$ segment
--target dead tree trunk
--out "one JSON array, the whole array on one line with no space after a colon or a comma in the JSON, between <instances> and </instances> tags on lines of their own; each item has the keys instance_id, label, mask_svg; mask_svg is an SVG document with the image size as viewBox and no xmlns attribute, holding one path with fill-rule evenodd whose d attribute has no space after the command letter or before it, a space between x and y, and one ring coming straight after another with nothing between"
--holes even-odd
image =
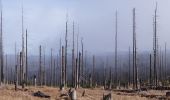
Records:
<instances>
[{"instance_id":1,"label":"dead tree trunk","mask_svg":"<svg viewBox=\"0 0 170 100\"><path fill-rule=\"evenodd\" d=\"M157 39L157 4L156 6L154 18L154 28L153 26L154 30L154 41L153 46L154 44L153 48L154 54L154 84L157 88L157 46L158 48Z\"/></svg>"},{"instance_id":2,"label":"dead tree trunk","mask_svg":"<svg viewBox=\"0 0 170 100\"><path fill-rule=\"evenodd\" d=\"M78 59L76 57L76 63L75 68L76 66L75 77L75 88L78 88L78 81L79 83L78 78L79 78L78 75L78 68L79 70L78 65Z\"/></svg>"},{"instance_id":3,"label":"dead tree trunk","mask_svg":"<svg viewBox=\"0 0 170 100\"><path fill-rule=\"evenodd\" d=\"M73 24L73 42L72 55L72 87L76 86L75 85L74 81L75 79L75 56L74 52L75 54L74 49L74 21Z\"/></svg>"},{"instance_id":4,"label":"dead tree trunk","mask_svg":"<svg viewBox=\"0 0 170 100\"><path fill-rule=\"evenodd\" d=\"M130 53L131 55L130 51L131 53L130 48L129 46L129 76L128 74L129 78L129 86L131 83L131 56Z\"/></svg>"},{"instance_id":5,"label":"dead tree trunk","mask_svg":"<svg viewBox=\"0 0 170 100\"><path fill-rule=\"evenodd\" d=\"M82 52L81 60L81 64L82 70L81 68L82 78L83 78L82 81L82 87L84 84L83 80L84 78L84 52L83 39L81 40Z\"/></svg>"},{"instance_id":6,"label":"dead tree trunk","mask_svg":"<svg viewBox=\"0 0 170 100\"><path fill-rule=\"evenodd\" d=\"M92 72L93 70L92 74L92 78L93 86L97 85L96 84L95 73L95 56L93 54L93 68Z\"/></svg>"},{"instance_id":7,"label":"dead tree trunk","mask_svg":"<svg viewBox=\"0 0 170 100\"><path fill-rule=\"evenodd\" d=\"M165 76L164 74L165 81L167 78L167 63L166 58L167 60L166 48L166 42L165 44L165 52L164 56L165 54L164 58L165 56L164 60L165 58L164 62L165 66L164 64L165 67L164 70Z\"/></svg>"},{"instance_id":8,"label":"dead tree trunk","mask_svg":"<svg viewBox=\"0 0 170 100\"><path fill-rule=\"evenodd\" d=\"M54 58L53 63L53 86L56 86L56 60Z\"/></svg>"},{"instance_id":9,"label":"dead tree trunk","mask_svg":"<svg viewBox=\"0 0 170 100\"><path fill-rule=\"evenodd\" d=\"M18 56L16 52L16 42L15 44L15 90L17 90L18 84L18 63L19 59L18 61Z\"/></svg>"},{"instance_id":10,"label":"dead tree trunk","mask_svg":"<svg viewBox=\"0 0 170 100\"><path fill-rule=\"evenodd\" d=\"M66 19L66 28L65 41L65 67L64 65L65 69L65 82L66 84L65 85L67 86L67 47L68 37L68 33L67 30L68 32L67 28L68 26L67 27L68 21Z\"/></svg>"},{"instance_id":11,"label":"dead tree trunk","mask_svg":"<svg viewBox=\"0 0 170 100\"><path fill-rule=\"evenodd\" d=\"M134 89L138 89L138 74L137 61L136 47L136 28L135 15L135 7L133 10L133 87Z\"/></svg>"},{"instance_id":12,"label":"dead tree trunk","mask_svg":"<svg viewBox=\"0 0 170 100\"><path fill-rule=\"evenodd\" d=\"M51 68L50 66L51 72L50 70L51 74L50 72L51 75L50 86L53 86L53 51L51 47L51 65L50 63Z\"/></svg>"},{"instance_id":13,"label":"dead tree trunk","mask_svg":"<svg viewBox=\"0 0 170 100\"><path fill-rule=\"evenodd\" d=\"M80 87L81 77L81 53L79 51L79 55L78 66L78 87Z\"/></svg>"},{"instance_id":14,"label":"dead tree trunk","mask_svg":"<svg viewBox=\"0 0 170 100\"><path fill-rule=\"evenodd\" d=\"M117 80L117 73L118 75L117 70L117 10L115 15L116 17L116 25L114 26L116 26L115 39L115 85L117 86L118 81Z\"/></svg>"},{"instance_id":15,"label":"dead tree trunk","mask_svg":"<svg viewBox=\"0 0 170 100\"><path fill-rule=\"evenodd\" d=\"M87 51L85 51L85 55L84 66L84 72L85 80L85 84L87 84Z\"/></svg>"},{"instance_id":16,"label":"dead tree trunk","mask_svg":"<svg viewBox=\"0 0 170 100\"><path fill-rule=\"evenodd\" d=\"M60 45L59 54L59 58L60 70L60 85L61 87L63 83L62 78L63 78L62 75L63 64L62 57L63 56L62 54L63 50L62 52L61 39L61 37L60 40Z\"/></svg>"},{"instance_id":17,"label":"dead tree trunk","mask_svg":"<svg viewBox=\"0 0 170 100\"><path fill-rule=\"evenodd\" d=\"M20 70L19 77L20 81L19 79L20 82L20 85L22 85L22 52L20 52Z\"/></svg>"},{"instance_id":18,"label":"dead tree trunk","mask_svg":"<svg viewBox=\"0 0 170 100\"><path fill-rule=\"evenodd\" d=\"M104 61L103 63L103 84L105 90L106 88L106 67Z\"/></svg>"},{"instance_id":19,"label":"dead tree trunk","mask_svg":"<svg viewBox=\"0 0 170 100\"><path fill-rule=\"evenodd\" d=\"M65 66L64 53L64 47L62 45L62 86L66 87L64 86L66 85L65 82Z\"/></svg>"},{"instance_id":20,"label":"dead tree trunk","mask_svg":"<svg viewBox=\"0 0 170 100\"><path fill-rule=\"evenodd\" d=\"M46 62L45 51L45 47L44 49L44 63L42 64L44 64L43 68L44 66L43 71L43 85L46 85Z\"/></svg>"},{"instance_id":21,"label":"dead tree trunk","mask_svg":"<svg viewBox=\"0 0 170 100\"><path fill-rule=\"evenodd\" d=\"M42 86L42 51L41 53L42 49L41 44L39 47L39 85Z\"/></svg>"},{"instance_id":22,"label":"dead tree trunk","mask_svg":"<svg viewBox=\"0 0 170 100\"><path fill-rule=\"evenodd\" d=\"M7 53L6 55L6 62L5 75L5 84L8 84L8 66L7 68L8 64L7 59Z\"/></svg>"},{"instance_id":23,"label":"dead tree trunk","mask_svg":"<svg viewBox=\"0 0 170 100\"><path fill-rule=\"evenodd\" d=\"M28 58L27 55L28 57L27 46L27 29L26 31L26 86L28 83Z\"/></svg>"},{"instance_id":24,"label":"dead tree trunk","mask_svg":"<svg viewBox=\"0 0 170 100\"><path fill-rule=\"evenodd\" d=\"M4 82L4 74L3 69L4 65L3 62L4 64L3 55L3 27L2 16L3 18L2 11L2 6L1 9L1 25L0 29L1 27L0 32L1 32L0 35L0 62L1 66L0 64L1 68L1 72L0 83L1 86L1 82Z\"/></svg>"},{"instance_id":25,"label":"dead tree trunk","mask_svg":"<svg viewBox=\"0 0 170 100\"><path fill-rule=\"evenodd\" d=\"M22 60L21 58L22 66L22 88L26 87L24 86L25 82L25 53L24 40L24 25L23 12L23 4L22 7Z\"/></svg>"},{"instance_id":26,"label":"dead tree trunk","mask_svg":"<svg viewBox=\"0 0 170 100\"><path fill-rule=\"evenodd\" d=\"M150 81L149 82L151 87L152 83L152 55L150 53Z\"/></svg>"}]
</instances>

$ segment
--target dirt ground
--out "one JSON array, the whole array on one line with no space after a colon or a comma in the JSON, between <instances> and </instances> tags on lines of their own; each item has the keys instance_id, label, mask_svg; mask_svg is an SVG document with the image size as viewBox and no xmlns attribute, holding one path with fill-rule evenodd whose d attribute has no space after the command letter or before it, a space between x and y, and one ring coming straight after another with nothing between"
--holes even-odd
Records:
<instances>
[{"instance_id":1,"label":"dirt ground","mask_svg":"<svg viewBox=\"0 0 170 100\"><path fill-rule=\"evenodd\" d=\"M46 86L40 87L26 87L25 91L24 89L23 91L20 86L17 91L14 90L14 86L10 85L6 86L1 86L0 89L0 100L64 100L60 98L61 92L60 90L59 92L59 88L47 87ZM134 93L128 94L130 93L116 92L112 91L112 94L113 100L154 100L157 98L153 98L143 97L139 94L161 95L165 96L166 91L160 91L150 90L150 91L138 93ZM102 100L103 94L103 93L106 94L110 93L110 91L106 91L101 88L90 89L86 89L81 88L77 90L77 94L78 100ZM39 91L40 91L52 97L49 98L51 99L42 98L33 96L33 93ZM82 94L84 90L86 91L85 95L86 96L82 97ZM65 90L68 91L68 89Z\"/></svg>"}]
</instances>

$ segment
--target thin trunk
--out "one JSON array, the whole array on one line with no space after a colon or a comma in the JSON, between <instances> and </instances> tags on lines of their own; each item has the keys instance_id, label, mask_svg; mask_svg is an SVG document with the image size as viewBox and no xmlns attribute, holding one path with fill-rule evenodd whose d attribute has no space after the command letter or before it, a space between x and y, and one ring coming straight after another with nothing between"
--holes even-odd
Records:
<instances>
[{"instance_id":1,"label":"thin trunk","mask_svg":"<svg viewBox=\"0 0 170 100\"><path fill-rule=\"evenodd\" d=\"M25 53L24 40L24 25L23 12L23 4L22 7L22 88L26 87L24 86L25 82L24 84L25 78Z\"/></svg>"},{"instance_id":2,"label":"thin trunk","mask_svg":"<svg viewBox=\"0 0 170 100\"><path fill-rule=\"evenodd\" d=\"M59 64L60 68L60 86L63 84L62 81L63 83L62 78L62 71L63 67L61 66L63 66L62 55L62 50L61 41L61 37L60 39L60 43L59 56L59 62L60 66Z\"/></svg>"},{"instance_id":3,"label":"thin trunk","mask_svg":"<svg viewBox=\"0 0 170 100\"><path fill-rule=\"evenodd\" d=\"M149 82L151 87L152 83L152 55L150 53L150 81Z\"/></svg>"},{"instance_id":4,"label":"thin trunk","mask_svg":"<svg viewBox=\"0 0 170 100\"><path fill-rule=\"evenodd\" d=\"M83 39L81 40L82 50L82 54L81 58L82 56L81 61L81 66L82 70L81 68L82 78L84 78L84 52ZM82 81L82 87L84 84L83 79Z\"/></svg>"},{"instance_id":5,"label":"thin trunk","mask_svg":"<svg viewBox=\"0 0 170 100\"><path fill-rule=\"evenodd\" d=\"M164 68L165 66L164 70L165 76L164 75L166 81L167 75L167 63L166 58L167 60L166 54L167 56L166 51L166 42L165 44L165 56L164 60L165 58L164 63L165 63Z\"/></svg>"},{"instance_id":6,"label":"thin trunk","mask_svg":"<svg viewBox=\"0 0 170 100\"><path fill-rule=\"evenodd\" d=\"M51 47L51 58L50 69L51 69L50 73L51 71L50 76L51 74L50 86L53 86L53 51Z\"/></svg>"},{"instance_id":7,"label":"thin trunk","mask_svg":"<svg viewBox=\"0 0 170 100\"><path fill-rule=\"evenodd\" d=\"M156 6L154 18L154 48L153 46L154 52L154 84L157 88L157 45L158 47L157 42L157 4Z\"/></svg>"},{"instance_id":8,"label":"thin trunk","mask_svg":"<svg viewBox=\"0 0 170 100\"><path fill-rule=\"evenodd\" d=\"M68 43L67 45L68 39L68 29L67 31L68 24L68 20L66 20L66 28L65 41L65 80L66 84L65 84L67 87L67 47Z\"/></svg>"},{"instance_id":9,"label":"thin trunk","mask_svg":"<svg viewBox=\"0 0 170 100\"><path fill-rule=\"evenodd\" d=\"M128 74L129 78L129 86L131 83L131 56L130 53L131 55L130 51L131 53L130 48L129 46L129 76Z\"/></svg>"},{"instance_id":10,"label":"thin trunk","mask_svg":"<svg viewBox=\"0 0 170 100\"><path fill-rule=\"evenodd\" d=\"M78 87L80 87L80 86L81 78L80 80L81 76L81 53L79 51L79 55L78 66Z\"/></svg>"},{"instance_id":11,"label":"thin trunk","mask_svg":"<svg viewBox=\"0 0 170 100\"><path fill-rule=\"evenodd\" d=\"M75 85L74 81L75 79L75 73L74 75L75 71L75 56L74 52L75 54L74 49L74 21L73 23L73 42L72 55L72 87L76 86Z\"/></svg>"},{"instance_id":12,"label":"thin trunk","mask_svg":"<svg viewBox=\"0 0 170 100\"><path fill-rule=\"evenodd\" d=\"M6 53L6 72L5 70L6 77L5 82L6 80L5 84L8 84L8 63L7 59L8 61L7 55Z\"/></svg>"},{"instance_id":13,"label":"thin trunk","mask_svg":"<svg viewBox=\"0 0 170 100\"><path fill-rule=\"evenodd\" d=\"M65 64L64 60L65 62L64 57L64 47L62 45L62 77L61 75L62 79L62 84L65 88Z\"/></svg>"},{"instance_id":14,"label":"thin trunk","mask_svg":"<svg viewBox=\"0 0 170 100\"><path fill-rule=\"evenodd\" d=\"M39 47L39 85L42 86L42 51L41 53L42 49L41 44Z\"/></svg>"},{"instance_id":15,"label":"thin trunk","mask_svg":"<svg viewBox=\"0 0 170 100\"><path fill-rule=\"evenodd\" d=\"M44 61L43 65L44 63L43 76L43 85L46 85L46 62L45 51L45 47L44 49Z\"/></svg>"},{"instance_id":16,"label":"thin trunk","mask_svg":"<svg viewBox=\"0 0 170 100\"><path fill-rule=\"evenodd\" d=\"M134 89L138 89L138 74L137 61L136 47L136 24L135 20L136 22L135 13L135 7L133 10L133 87Z\"/></svg>"},{"instance_id":17,"label":"thin trunk","mask_svg":"<svg viewBox=\"0 0 170 100\"><path fill-rule=\"evenodd\" d=\"M95 74L95 56L93 54L93 67L92 80L94 87L96 83Z\"/></svg>"},{"instance_id":18,"label":"thin trunk","mask_svg":"<svg viewBox=\"0 0 170 100\"><path fill-rule=\"evenodd\" d=\"M1 72L0 83L1 86L1 82L4 82L4 74L3 69L4 65L3 62L4 64L3 55L3 24L2 17L3 17L2 13L3 15L2 10L2 1L1 4L1 25L0 29L1 27L0 33L1 31L0 36L0 62L1 66L0 64L1 68Z\"/></svg>"},{"instance_id":19,"label":"thin trunk","mask_svg":"<svg viewBox=\"0 0 170 100\"><path fill-rule=\"evenodd\" d=\"M27 46L27 29L26 31L26 86L28 83L28 60L27 55L28 57Z\"/></svg>"},{"instance_id":20,"label":"thin trunk","mask_svg":"<svg viewBox=\"0 0 170 100\"><path fill-rule=\"evenodd\" d=\"M116 17L116 25L114 26L116 26L115 39L115 84L117 87L117 81L118 83L117 78L117 73L118 75L117 70L117 10L115 15Z\"/></svg>"}]
</instances>

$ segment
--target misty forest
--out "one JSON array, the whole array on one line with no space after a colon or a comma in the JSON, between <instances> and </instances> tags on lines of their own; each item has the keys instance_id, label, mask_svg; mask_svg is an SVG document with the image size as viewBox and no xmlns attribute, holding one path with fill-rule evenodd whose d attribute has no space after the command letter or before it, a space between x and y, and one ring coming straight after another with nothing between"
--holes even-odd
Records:
<instances>
[{"instance_id":1,"label":"misty forest","mask_svg":"<svg viewBox=\"0 0 170 100\"><path fill-rule=\"evenodd\" d=\"M103 38L107 35L96 34L101 30L96 31L95 38L100 38L91 40L89 39L93 37L90 33L86 36L81 35L86 32L80 29L85 25L83 25L75 18L73 13L68 9L63 12L63 20L59 22L62 31L57 32L57 29L51 33L42 33L34 36L31 29L42 30L46 30L43 28L48 28L50 29L51 25L48 24L41 28L28 28L29 26L38 27L42 23L32 26L27 18L34 15L29 15L31 11L29 13L25 14L28 9L27 6L28 1L24 0L17 0L19 8L17 21L13 27L18 29L16 30L13 29L7 34L11 28L6 28L11 18L15 20L15 16L6 13L6 9L11 7L6 4L2 4L6 0L2 0L0 4L0 100L42 100L40 99L49 100L151 100L166 100L170 99L170 73L168 73L170 69L170 62L169 64L170 55L168 51L169 41L163 38L161 40L161 30L167 24L160 24L161 14L159 10L159 3L151 1L154 3L152 12L149 23L143 24L143 26L149 24L151 27L146 29L151 31L145 34L147 38L139 37L146 31L139 32L139 25L141 22L139 16L141 17L140 10L138 10L138 6L131 7L128 12L119 11L119 9L113 10L111 15L104 15L107 16L111 16L109 20L103 23L106 19L99 19L99 23L93 24L87 21L86 24L93 29L94 25L111 23L109 28L112 28L110 38ZM108 52L98 53L98 49L107 49L106 45L111 49L109 53ZM39 42L44 34L51 36L49 39L42 39L44 42ZM127 24L122 22L122 18L126 18L130 22ZM110 39L111 43L109 44L104 44L105 39ZM43 16L48 16L49 9L46 9ZM140 50L140 42L144 45L144 49ZM129 41L126 45L122 45L122 41ZM130 15L128 16L121 16L121 12ZM57 24L56 20L58 15L54 19L50 19ZM122 36L122 30L127 31L129 34L124 33ZM104 30L100 33L104 34L108 32ZM66 4L72 2L65 0ZM12 43L4 43L8 41L12 41ZM124 25L130 26L127 29ZM60 1L56 1L53 3L62 2ZM49 0L48 2L53 2L53 0ZM10 35L14 33L19 35ZM97 6L98 2L99 1L95 1ZM36 1L34 5L38 5ZM50 40L53 42L45 42ZM148 44L151 44L148 49ZM7 15L13 17L6 17ZM51 26L53 27L57 28L57 26ZM62 33L59 35L55 33ZM147 48L145 51L145 44ZM124 50L121 50L123 46ZM13 37L15 41L12 40ZM147 41L149 37L149 41Z\"/></svg>"}]
</instances>

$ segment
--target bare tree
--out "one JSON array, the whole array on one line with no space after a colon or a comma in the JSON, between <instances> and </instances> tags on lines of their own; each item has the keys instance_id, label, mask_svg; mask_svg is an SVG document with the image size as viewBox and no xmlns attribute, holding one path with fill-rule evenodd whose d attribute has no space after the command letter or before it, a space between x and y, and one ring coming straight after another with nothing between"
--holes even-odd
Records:
<instances>
[{"instance_id":1,"label":"bare tree","mask_svg":"<svg viewBox=\"0 0 170 100\"><path fill-rule=\"evenodd\" d=\"M81 62L81 67L82 69L81 68L82 78L84 78L84 51L83 38L81 40L82 51ZM82 81L82 87L84 84L83 79Z\"/></svg>"},{"instance_id":2,"label":"bare tree","mask_svg":"<svg viewBox=\"0 0 170 100\"><path fill-rule=\"evenodd\" d=\"M136 88L137 90L138 86L138 73L137 62L137 58L136 47L137 49L136 44L136 24L135 19L136 21L135 14L135 7L133 10L133 88L135 89Z\"/></svg>"},{"instance_id":3,"label":"bare tree","mask_svg":"<svg viewBox=\"0 0 170 100\"><path fill-rule=\"evenodd\" d=\"M129 78L129 86L131 83L131 55L130 51L131 53L130 48L129 46L129 74L128 72L129 76L128 74Z\"/></svg>"},{"instance_id":4,"label":"bare tree","mask_svg":"<svg viewBox=\"0 0 170 100\"><path fill-rule=\"evenodd\" d=\"M1 24L0 29L0 64L1 68L1 72L0 76L1 74L0 78L0 82L1 80L0 84L1 86L1 82L5 82L4 81L4 74L3 69L4 65L3 62L4 64L3 55L4 57L3 50L3 22L2 18L3 20L2 6L2 2L0 2L1 9L0 7L1 13L1 19L0 26Z\"/></svg>"},{"instance_id":5,"label":"bare tree","mask_svg":"<svg viewBox=\"0 0 170 100\"><path fill-rule=\"evenodd\" d=\"M40 44L39 49L39 85L42 86L42 48Z\"/></svg>"},{"instance_id":6,"label":"bare tree","mask_svg":"<svg viewBox=\"0 0 170 100\"><path fill-rule=\"evenodd\" d=\"M74 46L74 21L73 24L73 42L72 55L72 85L74 88L75 84L74 82L75 78L75 56L74 52L75 54L74 49L75 49Z\"/></svg>"},{"instance_id":7,"label":"bare tree","mask_svg":"<svg viewBox=\"0 0 170 100\"><path fill-rule=\"evenodd\" d=\"M50 69L51 69L50 73L51 71L50 75L51 77L50 82L50 86L53 86L53 49L51 47L51 58Z\"/></svg>"},{"instance_id":8,"label":"bare tree","mask_svg":"<svg viewBox=\"0 0 170 100\"><path fill-rule=\"evenodd\" d=\"M27 33L27 29L26 32L26 86L28 83L28 58L27 55L28 57L27 44L27 35L28 37Z\"/></svg>"},{"instance_id":9,"label":"bare tree","mask_svg":"<svg viewBox=\"0 0 170 100\"><path fill-rule=\"evenodd\" d=\"M6 67L5 71L6 69L5 74L5 84L8 84L8 63L7 59L8 61L7 55L6 53Z\"/></svg>"},{"instance_id":10,"label":"bare tree","mask_svg":"<svg viewBox=\"0 0 170 100\"><path fill-rule=\"evenodd\" d=\"M152 81L152 55L150 53L150 81L149 82L151 87Z\"/></svg>"},{"instance_id":11,"label":"bare tree","mask_svg":"<svg viewBox=\"0 0 170 100\"><path fill-rule=\"evenodd\" d=\"M154 59L154 84L157 88L157 53L158 51L157 50L158 46L157 41L158 43L157 38L157 3L156 5L155 11L154 14L155 12L154 18L154 22L153 27L154 25L153 30L154 30L154 34L153 38L154 36L154 40L153 43L154 41L153 45Z\"/></svg>"},{"instance_id":12,"label":"bare tree","mask_svg":"<svg viewBox=\"0 0 170 100\"><path fill-rule=\"evenodd\" d=\"M80 87L81 75L81 53L79 51L79 55L78 66L78 87Z\"/></svg>"},{"instance_id":13,"label":"bare tree","mask_svg":"<svg viewBox=\"0 0 170 100\"><path fill-rule=\"evenodd\" d=\"M164 58L165 56L164 60L165 58L164 62L165 66L164 64L165 69L164 67L165 76L164 74L165 81L167 77L167 59L166 46L166 42L165 44L165 50L164 54L165 52L164 56L165 54Z\"/></svg>"},{"instance_id":14,"label":"bare tree","mask_svg":"<svg viewBox=\"0 0 170 100\"><path fill-rule=\"evenodd\" d=\"M95 73L95 55L93 55L93 68L92 72L93 70L92 75L92 80L94 86L96 84Z\"/></svg>"},{"instance_id":15,"label":"bare tree","mask_svg":"<svg viewBox=\"0 0 170 100\"><path fill-rule=\"evenodd\" d=\"M62 77L61 75L62 79L62 86L63 84L65 88L66 83L65 85L65 66L64 53L64 47L62 45Z\"/></svg>"},{"instance_id":16,"label":"bare tree","mask_svg":"<svg viewBox=\"0 0 170 100\"><path fill-rule=\"evenodd\" d=\"M116 25L114 26L116 26L115 39L115 83L117 87L117 81L118 83L117 78L117 10L115 15L116 17Z\"/></svg>"},{"instance_id":17,"label":"bare tree","mask_svg":"<svg viewBox=\"0 0 170 100\"><path fill-rule=\"evenodd\" d=\"M65 80L66 84L65 84L67 87L67 52L68 38L68 28L67 30L68 26L68 18L66 18L66 27L65 40L65 72L66 76L65 74ZM69 15L65 16L68 17L68 16Z\"/></svg>"}]
</instances>

